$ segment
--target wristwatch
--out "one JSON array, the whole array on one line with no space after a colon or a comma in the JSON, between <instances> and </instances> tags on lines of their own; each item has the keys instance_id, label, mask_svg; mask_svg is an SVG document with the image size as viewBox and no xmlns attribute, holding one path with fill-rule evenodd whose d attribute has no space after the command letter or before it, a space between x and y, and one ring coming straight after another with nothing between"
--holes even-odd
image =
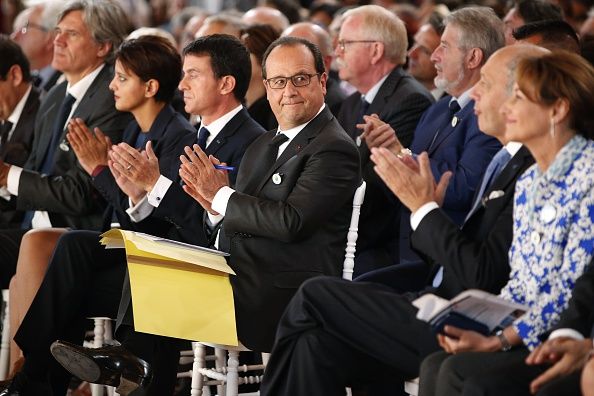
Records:
<instances>
[{"instance_id":1,"label":"wristwatch","mask_svg":"<svg viewBox=\"0 0 594 396\"><path fill-rule=\"evenodd\" d=\"M501 344L501 351L505 352L510 350L513 347L505 336L503 330L498 330L495 335L499 340Z\"/></svg>"}]
</instances>

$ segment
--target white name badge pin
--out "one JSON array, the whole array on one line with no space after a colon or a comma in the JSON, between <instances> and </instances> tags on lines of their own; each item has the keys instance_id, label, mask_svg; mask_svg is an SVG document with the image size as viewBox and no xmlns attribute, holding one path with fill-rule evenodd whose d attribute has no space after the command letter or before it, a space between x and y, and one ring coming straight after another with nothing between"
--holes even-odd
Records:
<instances>
[{"instance_id":1,"label":"white name badge pin","mask_svg":"<svg viewBox=\"0 0 594 396\"><path fill-rule=\"evenodd\" d=\"M274 173L272 177L272 182L277 185L281 184L282 180L282 178L281 174L277 173Z\"/></svg>"},{"instance_id":2,"label":"white name badge pin","mask_svg":"<svg viewBox=\"0 0 594 396\"><path fill-rule=\"evenodd\" d=\"M61 150L66 152L70 150L69 145L64 141L62 141L59 145L59 146Z\"/></svg>"},{"instance_id":3,"label":"white name badge pin","mask_svg":"<svg viewBox=\"0 0 594 396\"><path fill-rule=\"evenodd\" d=\"M360 136L357 136L356 139L356 143L357 147L360 147L361 146L362 140Z\"/></svg>"},{"instance_id":4,"label":"white name badge pin","mask_svg":"<svg viewBox=\"0 0 594 396\"><path fill-rule=\"evenodd\" d=\"M453 127L455 127L457 125L458 121L458 117L456 116L454 116L451 121L452 128Z\"/></svg>"},{"instance_id":5,"label":"white name badge pin","mask_svg":"<svg viewBox=\"0 0 594 396\"><path fill-rule=\"evenodd\" d=\"M556 217L556 211L555 207L549 204L545 204L541 210L540 215L541 220L545 223L549 223L553 221Z\"/></svg>"}]
</instances>

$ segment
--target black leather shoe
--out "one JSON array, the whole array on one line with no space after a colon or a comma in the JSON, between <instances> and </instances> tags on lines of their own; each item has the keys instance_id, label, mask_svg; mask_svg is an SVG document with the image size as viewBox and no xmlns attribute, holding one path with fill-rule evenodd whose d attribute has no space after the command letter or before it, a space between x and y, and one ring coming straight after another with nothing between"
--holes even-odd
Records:
<instances>
[{"instance_id":1,"label":"black leather shoe","mask_svg":"<svg viewBox=\"0 0 594 396\"><path fill-rule=\"evenodd\" d=\"M0 396L27 396L48 395L52 393L48 382L44 382L34 381L28 378L23 372L20 372L15 375L13 379L4 381L0 381Z\"/></svg>"},{"instance_id":2,"label":"black leather shoe","mask_svg":"<svg viewBox=\"0 0 594 396\"><path fill-rule=\"evenodd\" d=\"M119 394L124 396L139 388L145 388L149 385L152 375L149 363L135 356L121 346L108 346L100 348L86 348L63 341L55 341L51 346L51 352L55 359L68 371L75 376L84 381L116 387Z\"/></svg>"}]
</instances>

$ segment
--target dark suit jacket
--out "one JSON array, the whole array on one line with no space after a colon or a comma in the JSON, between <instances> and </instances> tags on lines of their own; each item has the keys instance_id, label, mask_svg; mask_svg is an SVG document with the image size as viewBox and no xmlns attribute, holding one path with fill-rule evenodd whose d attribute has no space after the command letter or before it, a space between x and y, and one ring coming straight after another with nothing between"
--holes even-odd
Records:
<instances>
[{"instance_id":1,"label":"dark suit jacket","mask_svg":"<svg viewBox=\"0 0 594 396\"><path fill-rule=\"evenodd\" d=\"M342 89L339 84L339 80L329 76L327 80L326 89L325 102L328 106L331 111L335 116L339 114L341 106L347 97L347 95Z\"/></svg>"},{"instance_id":2,"label":"dark suit jacket","mask_svg":"<svg viewBox=\"0 0 594 396\"><path fill-rule=\"evenodd\" d=\"M163 235L167 238L206 247L210 239L202 222L204 210L194 199L184 192L179 182L178 170L180 165L179 159L174 165L171 180L174 180L160 204L148 218L135 225L136 230L155 235ZM254 140L265 132L261 126L251 118L246 110L243 109L231 119L212 142L207 147L205 151L207 155L212 155L231 166L235 167L235 171L230 173L230 182L234 186L243 156L247 148ZM129 280L125 279L117 320L118 325L122 323L133 326L133 316ZM183 153L183 147L179 149L179 154Z\"/></svg>"},{"instance_id":3,"label":"dark suit jacket","mask_svg":"<svg viewBox=\"0 0 594 396\"><path fill-rule=\"evenodd\" d=\"M179 156L183 151L183 147L192 144L196 137L196 132L193 126L180 114L175 112L171 106L167 105L161 110L147 134L146 138L152 142L154 152L159 160L160 174L174 180L178 177ZM109 204L105 212L103 220L103 230L110 229L110 225L114 212L122 229L133 230L139 229L137 223L132 222L125 211L129 206L128 198L119 188L109 168L104 168L93 180L93 184ZM137 122L133 120L124 131L124 141L130 145L134 145L141 131ZM166 235L164 228L152 230L154 234L161 236Z\"/></svg>"},{"instance_id":4,"label":"dark suit jacket","mask_svg":"<svg viewBox=\"0 0 594 396\"><path fill-rule=\"evenodd\" d=\"M231 277L234 294L239 338L244 345L256 351L271 351L277 324L284 309L299 286L306 279L323 274L338 275L342 266L353 194L360 181L358 153L353 142L345 133L329 110L325 107L291 142L271 168L261 172L256 171L257 165L275 134L272 130L255 141L246 151L238 177L235 192L228 202L223 228L230 241L230 265L238 275ZM272 180L273 173L281 176L281 183L275 184Z\"/></svg>"},{"instance_id":5,"label":"dark suit jacket","mask_svg":"<svg viewBox=\"0 0 594 396\"><path fill-rule=\"evenodd\" d=\"M383 84L369 107L368 114L376 113L382 121L389 123L396 132L397 137L406 148L410 145L417 124L424 112L433 102L433 98L429 92L413 78L404 72L401 67L396 67L389 75ZM371 249L388 245L395 245L398 234L399 204L373 169L374 165L370 159L370 150L363 141L359 148L363 177L367 183L365 199L361 211L357 249L358 253ZM361 102L361 93L355 93L347 98L342 106L337 119L350 136L354 139L361 133L356 127L357 119L360 112Z\"/></svg>"},{"instance_id":6,"label":"dark suit jacket","mask_svg":"<svg viewBox=\"0 0 594 396\"><path fill-rule=\"evenodd\" d=\"M433 277L441 264L444 268L444 278L438 290L438 294L448 299L467 289L474 288L485 290L497 294L509 279L509 267L508 252L511 244L513 222L512 218L514 189L516 180L534 161L527 149L523 146L509 162L484 195L485 199L494 191L504 192L500 197L488 200L477 208L461 229L440 209L433 210L426 215L412 234L411 239L412 246L422 255L426 262L431 263L434 267L428 283L430 285Z\"/></svg>"},{"instance_id":7,"label":"dark suit jacket","mask_svg":"<svg viewBox=\"0 0 594 396\"><path fill-rule=\"evenodd\" d=\"M565 328L571 328L576 330L582 334L585 338L594 338L594 261L592 261L583 275L579 277L575 284L569 304L567 309L562 312L560 320L554 327L554 329Z\"/></svg>"},{"instance_id":8,"label":"dark suit jacket","mask_svg":"<svg viewBox=\"0 0 594 396\"><path fill-rule=\"evenodd\" d=\"M63 82L52 89L42 103L35 124L35 133L32 150L20 178L18 196L15 203L19 210L48 210L52 226L88 229L99 229L105 204L92 185L91 177L79 166L73 150L63 150L64 144L57 146L54 158L54 165L51 176L41 175L39 171L42 165L46 149L52 137L54 121L66 92L67 83ZM122 131L132 118L129 114L118 112L114 106L113 93L107 88L113 76L112 68L106 65L94 80L74 112L73 117L82 118L92 131L97 126L115 143L121 141ZM59 142L65 142L66 128Z\"/></svg>"},{"instance_id":9,"label":"dark suit jacket","mask_svg":"<svg viewBox=\"0 0 594 396\"><path fill-rule=\"evenodd\" d=\"M39 96L39 91L33 86L26 101L22 112L15 126L10 139L7 143L0 147L0 159L7 163L19 166L23 166L29 156L33 140L35 118L40 105ZM0 198L0 224L2 228L20 228L24 212L15 210L14 206Z\"/></svg>"}]
</instances>

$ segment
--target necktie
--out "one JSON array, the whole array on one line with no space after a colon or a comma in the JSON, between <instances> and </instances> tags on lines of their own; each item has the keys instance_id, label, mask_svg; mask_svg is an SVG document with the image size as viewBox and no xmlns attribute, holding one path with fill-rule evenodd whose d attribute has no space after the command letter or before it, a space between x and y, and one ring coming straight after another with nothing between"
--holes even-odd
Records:
<instances>
[{"instance_id":1,"label":"necktie","mask_svg":"<svg viewBox=\"0 0 594 396\"><path fill-rule=\"evenodd\" d=\"M478 207L482 201L483 196L511 158L511 155L504 146L492 159L488 166L482 179L481 185L469 212L465 218L465 222L470 218L473 213ZM439 268L439 269L434 278L432 283L433 287L438 287L441 283L443 279L443 266Z\"/></svg>"},{"instance_id":2,"label":"necktie","mask_svg":"<svg viewBox=\"0 0 594 396\"><path fill-rule=\"evenodd\" d=\"M278 157L278 150L281 145L288 140L287 136L281 133L277 133L277 135L270 141L265 150L262 154L256 166L253 170L253 174L261 176L267 174L270 169L275 163ZM255 183L259 183L261 179L254 179Z\"/></svg>"},{"instance_id":3,"label":"necktie","mask_svg":"<svg viewBox=\"0 0 594 396\"><path fill-rule=\"evenodd\" d=\"M6 142L8 141L8 137L13 125L10 121L4 121L0 127L0 147L3 147Z\"/></svg>"},{"instance_id":4,"label":"necktie","mask_svg":"<svg viewBox=\"0 0 594 396\"><path fill-rule=\"evenodd\" d=\"M472 206L465 220L466 221L481 203L483 197L497 177L511 158L511 155L504 146L492 159L487 167L482 179L481 184Z\"/></svg>"},{"instance_id":5,"label":"necktie","mask_svg":"<svg viewBox=\"0 0 594 396\"><path fill-rule=\"evenodd\" d=\"M53 168L53 158L64 130L66 122L71 111L73 105L76 100L73 95L67 94L60 107L58 115L54 123L52 138L47 148L42 166L40 170L42 174L50 175Z\"/></svg>"},{"instance_id":6,"label":"necktie","mask_svg":"<svg viewBox=\"0 0 594 396\"><path fill-rule=\"evenodd\" d=\"M449 104L449 108L451 113L451 115L453 115L459 111L460 111L461 108L457 100L453 99Z\"/></svg>"},{"instance_id":7,"label":"necktie","mask_svg":"<svg viewBox=\"0 0 594 396\"><path fill-rule=\"evenodd\" d=\"M198 134L197 143L202 150L206 150L206 144L208 137L210 133L206 127L201 127Z\"/></svg>"},{"instance_id":8,"label":"necktie","mask_svg":"<svg viewBox=\"0 0 594 396\"><path fill-rule=\"evenodd\" d=\"M364 115L368 115L368 112L370 104L365 98L364 96L361 96L361 103L357 120L357 124L361 124L365 122L363 117Z\"/></svg>"}]
</instances>

